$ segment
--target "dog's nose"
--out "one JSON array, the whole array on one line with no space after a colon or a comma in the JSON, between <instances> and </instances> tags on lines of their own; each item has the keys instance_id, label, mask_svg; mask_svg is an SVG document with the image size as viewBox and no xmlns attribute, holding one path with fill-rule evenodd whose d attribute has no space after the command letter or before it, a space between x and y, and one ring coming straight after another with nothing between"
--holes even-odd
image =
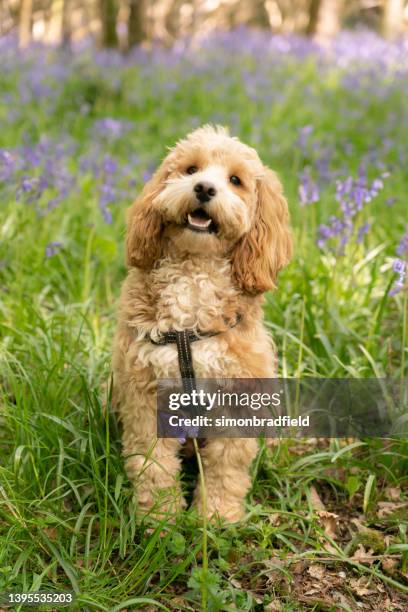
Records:
<instances>
[{"instance_id":1,"label":"dog's nose","mask_svg":"<svg viewBox=\"0 0 408 612\"><path fill-rule=\"evenodd\" d=\"M194 186L194 190L197 198L202 204L210 201L212 197L216 196L216 188L212 183L208 182L199 182Z\"/></svg>"}]
</instances>

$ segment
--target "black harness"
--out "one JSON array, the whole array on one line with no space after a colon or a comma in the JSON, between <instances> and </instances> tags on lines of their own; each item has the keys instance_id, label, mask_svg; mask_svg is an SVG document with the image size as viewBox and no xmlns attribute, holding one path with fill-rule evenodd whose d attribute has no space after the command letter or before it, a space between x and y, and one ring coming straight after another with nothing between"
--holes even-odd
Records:
<instances>
[{"instance_id":1,"label":"black harness","mask_svg":"<svg viewBox=\"0 0 408 612\"><path fill-rule=\"evenodd\" d=\"M177 348L179 368L184 391L190 394L196 387L196 379L194 369L192 356L191 343L207 338L219 335L222 331L205 332L191 330L171 331L163 333L159 339L155 340L150 336L150 341L156 345L177 344ZM242 321L242 315L238 314L235 322L229 329L236 327Z\"/></svg>"}]
</instances>

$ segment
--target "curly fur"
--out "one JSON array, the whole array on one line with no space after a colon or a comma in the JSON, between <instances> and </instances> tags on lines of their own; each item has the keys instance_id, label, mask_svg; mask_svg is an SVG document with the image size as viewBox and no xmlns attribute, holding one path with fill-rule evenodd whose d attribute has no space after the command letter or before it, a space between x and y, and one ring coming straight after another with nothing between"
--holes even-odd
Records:
<instances>
[{"instance_id":1,"label":"curly fur","mask_svg":"<svg viewBox=\"0 0 408 612\"><path fill-rule=\"evenodd\" d=\"M291 238L287 205L277 176L262 164L255 150L228 135L224 128L204 126L183 139L173 148L129 211L126 247L129 272L122 288L113 361L115 393L123 426L123 445L127 473L135 487L140 511L172 511L184 505L179 483L180 460L178 454L181 444L177 439L156 439L155 391L157 379L179 377L176 345L155 346L146 338L147 334L154 338L169 330L199 329L203 331L220 331L219 335L201 340L193 345L194 367L198 378L268 378L276 375L274 345L262 322L262 293L275 287L278 271L289 261L291 254ZM212 439L207 441L202 451L207 491L208 513L233 522L242 517L244 499L250 485L249 468L257 450L256 439ZM197 233L186 227L187 214L197 207L194 184L209 180L216 188L217 194L206 207L217 228L215 233ZM232 174L240 176L242 184L235 187L228 179ZM198 486L194 500L200 509L200 490ZM191 175L185 171L194 165L198 171ZM238 313L242 314L242 321L233 327Z\"/></svg>"}]
</instances>

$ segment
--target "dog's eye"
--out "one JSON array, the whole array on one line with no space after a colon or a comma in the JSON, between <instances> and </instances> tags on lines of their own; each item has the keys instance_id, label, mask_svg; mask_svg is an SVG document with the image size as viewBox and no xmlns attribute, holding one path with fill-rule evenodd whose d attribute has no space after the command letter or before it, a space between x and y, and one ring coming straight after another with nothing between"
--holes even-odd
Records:
<instances>
[{"instance_id":1,"label":"dog's eye","mask_svg":"<svg viewBox=\"0 0 408 612\"><path fill-rule=\"evenodd\" d=\"M230 178L230 182L236 186L241 185L241 181L239 177L235 175L232 175Z\"/></svg>"},{"instance_id":2,"label":"dog's eye","mask_svg":"<svg viewBox=\"0 0 408 612\"><path fill-rule=\"evenodd\" d=\"M198 172L198 168L195 166L192 166L188 167L186 172L191 175L197 172Z\"/></svg>"}]
</instances>

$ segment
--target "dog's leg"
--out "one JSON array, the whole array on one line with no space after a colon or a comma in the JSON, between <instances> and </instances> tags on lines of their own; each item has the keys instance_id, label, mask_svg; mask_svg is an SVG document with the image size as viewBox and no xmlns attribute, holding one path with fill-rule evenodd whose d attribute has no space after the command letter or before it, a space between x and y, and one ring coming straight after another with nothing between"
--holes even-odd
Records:
<instances>
[{"instance_id":1,"label":"dog's leg","mask_svg":"<svg viewBox=\"0 0 408 612\"><path fill-rule=\"evenodd\" d=\"M149 410L139 411L131 418L122 408L123 430L123 453L125 457L125 465L127 474L134 486L138 507L140 514L151 513L152 516L159 518L169 514L173 516L175 512L185 506L178 477L181 466L181 462L177 454L180 448L180 441L173 439L156 439L156 420L154 412Z\"/></svg>"},{"instance_id":2,"label":"dog's leg","mask_svg":"<svg viewBox=\"0 0 408 612\"><path fill-rule=\"evenodd\" d=\"M204 472L207 503L207 517L219 517L233 523L243 517L244 511L244 499L250 487L251 482L249 473L251 464L257 453L258 444L256 439L230 438L219 438L215 439L208 439L200 452L202 457ZM202 508L202 496L201 485L198 485L195 496L195 505L201 514Z\"/></svg>"}]
</instances>

